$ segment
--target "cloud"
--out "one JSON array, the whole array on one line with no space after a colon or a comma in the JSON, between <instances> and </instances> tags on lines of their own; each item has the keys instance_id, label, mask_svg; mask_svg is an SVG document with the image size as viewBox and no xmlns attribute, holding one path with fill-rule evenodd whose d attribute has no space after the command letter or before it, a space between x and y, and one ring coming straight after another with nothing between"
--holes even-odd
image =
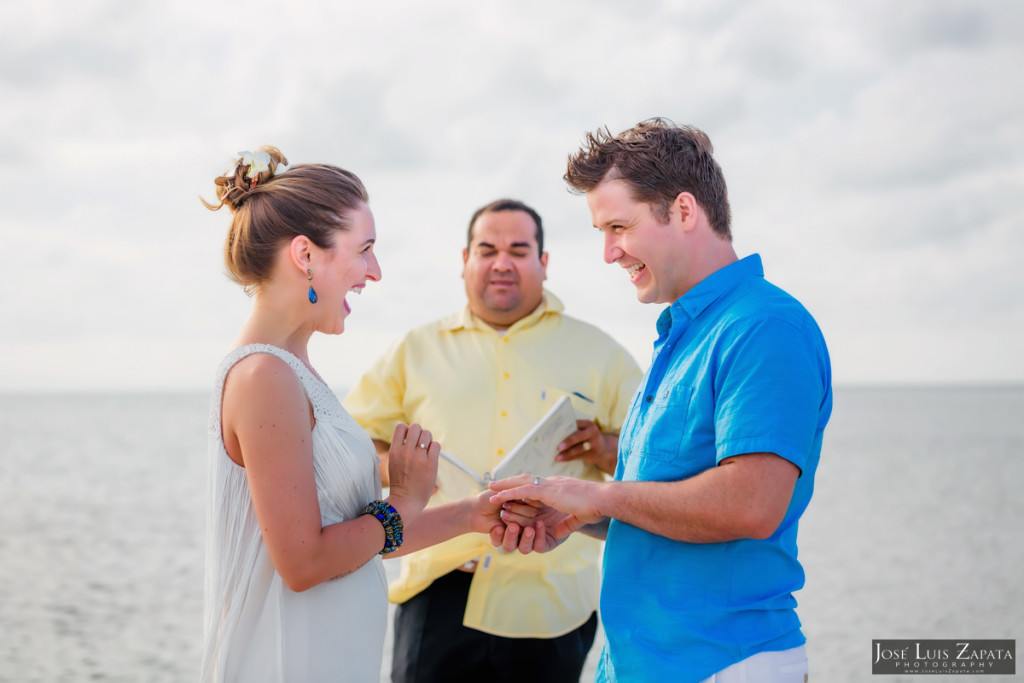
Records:
<instances>
[{"instance_id":1,"label":"cloud","mask_svg":"<svg viewBox=\"0 0 1024 683\"><path fill-rule=\"evenodd\" d=\"M1023 252L1024 94L1014 75L1024 56L1024 8L1017 2L966 3L948 0L848 3L665 1L639 10L614 2L399 2L364 6L323 1L147 4L92 0L62 8L16 0L0 7L0 182L9 198L0 221L3 321L0 353L19 362L0 371L0 388L203 388L248 310L249 300L224 277L220 251L230 216L203 210L197 196L213 197L213 180L240 150L276 143L293 162L324 161L352 169L367 183L377 222L384 279L352 303L355 312L343 338L313 341L317 366L344 387L389 343L411 326L453 311L463 303L460 255L470 212L493 198L512 195L536 206L545 218L551 262L548 284L574 315L604 327L646 363L657 309L640 305L618 267L605 265L583 198L567 194L560 176L584 132L607 125L614 133L656 114L708 130L730 185L738 252L762 252L769 277L796 294L821 321L833 350L838 382L1024 381L1024 363L1016 352L1024 335L1024 276L1014 260Z\"/></svg>"}]
</instances>

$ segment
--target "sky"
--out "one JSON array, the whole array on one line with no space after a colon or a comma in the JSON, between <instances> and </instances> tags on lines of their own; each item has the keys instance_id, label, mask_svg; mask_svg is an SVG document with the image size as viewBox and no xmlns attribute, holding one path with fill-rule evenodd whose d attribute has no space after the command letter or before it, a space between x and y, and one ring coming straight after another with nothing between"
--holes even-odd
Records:
<instances>
[{"instance_id":1,"label":"sky","mask_svg":"<svg viewBox=\"0 0 1024 683\"><path fill-rule=\"evenodd\" d=\"M622 268L606 264L583 197L568 193L561 175L585 133L606 126L613 134L655 115L706 130L729 185L736 252L762 254L767 278L796 296L818 320L828 342L836 385L1024 383L1024 96L1024 4L1016 0L735 1L717 0L508 2L439 0L374 3L269 0L178 2L4 0L0 13L0 392L206 391L252 301L226 277L221 249L231 215L204 209L198 197L214 198L213 179L229 169L236 152L273 143L294 163L329 162L357 172L369 189L384 279L350 300L353 310L340 337L314 336L310 360L331 385L343 391L405 330L462 308L461 251L472 210L501 196L533 204L545 219L549 286L574 316L604 328L647 367L659 306L640 304Z\"/></svg>"}]
</instances>

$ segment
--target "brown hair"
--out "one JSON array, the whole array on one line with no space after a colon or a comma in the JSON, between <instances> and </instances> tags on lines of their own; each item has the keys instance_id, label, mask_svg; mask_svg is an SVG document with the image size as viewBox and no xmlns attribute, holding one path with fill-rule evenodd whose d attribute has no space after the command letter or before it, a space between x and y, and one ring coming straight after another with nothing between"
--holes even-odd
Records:
<instances>
[{"instance_id":1,"label":"brown hair","mask_svg":"<svg viewBox=\"0 0 1024 683\"><path fill-rule=\"evenodd\" d=\"M480 216L486 213L494 213L504 211L521 211L527 213L532 219L536 225L535 236L538 246L538 256L540 257L543 253L544 237L543 232L542 219L536 210L519 200L503 198L491 202L475 211L470 220L467 233L467 249L471 247L473 236L474 224Z\"/></svg>"},{"instance_id":2,"label":"brown hair","mask_svg":"<svg viewBox=\"0 0 1024 683\"><path fill-rule=\"evenodd\" d=\"M623 179L629 184L633 200L649 203L655 215L661 222L667 222L671 204L680 192L690 192L704 211L713 230L726 240L731 240L731 220L727 189L722 170L712 156L713 148L709 138L703 131L691 126L679 126L664 118L651 118L613 137L607 127L586 134L585 143L576 153L569 156L567 171L564 178L571 190L580 193L589 192L605 179Z\"/></svg>"},{"instance_id":3,"label":"brown hair","mask_svg":"<svg viewBox=\"0 0 1024 683\"><path fill-rule=\"evenodd\" d=\"M336 231L350 229L349 213L368 201L368 195L361 181L355 174L335 166L322 164L302 164L287 168L278 175L278 169L287 166L287 160L277 147L267 146L258 149L271 157L268 170L257 173L254 179L248 176L249 163L239 157L230 173L215 179L216 193L220 203L213 204L200 199L208 209L215 210L227 205L233 215L224 248L225 261L229 277L251 293L270 277L278 250L282 244L299 235L304 235L320 248L328 249L333 246Z\"/></svg>"}]
</instances>

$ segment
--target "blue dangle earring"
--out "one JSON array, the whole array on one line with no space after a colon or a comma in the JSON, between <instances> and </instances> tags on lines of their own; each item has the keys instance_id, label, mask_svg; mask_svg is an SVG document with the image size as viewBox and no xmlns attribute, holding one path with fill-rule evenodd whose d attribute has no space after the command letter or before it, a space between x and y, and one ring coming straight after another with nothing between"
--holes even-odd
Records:
<instances>
[{"instance_id":1,"label":"blue dangle earring","mask_svg":"<svg viewBox=\"0 0 1024 683\"><path fill-rule=\"evenodd\" d=\"M317 303L317 295L315 291L312 286L312 274L311 269L307 269L307 278L309 282L308 297L309 302L313 304Z\"/></svg>"}]
</instances>

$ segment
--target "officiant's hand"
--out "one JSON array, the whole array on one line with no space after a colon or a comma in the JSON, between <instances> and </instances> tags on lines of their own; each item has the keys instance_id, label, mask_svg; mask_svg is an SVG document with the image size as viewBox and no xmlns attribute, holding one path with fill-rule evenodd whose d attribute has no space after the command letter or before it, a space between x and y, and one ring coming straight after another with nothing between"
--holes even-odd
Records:
<instances>
[{"instance_id":1,"label":"officiant's hand","mask_svg":"<svg viewBox=\"0 0 1024 683\"><path fill-rule=\"evenodd\" d=\"M407 425L400 423L396 425L389 451L388 464L390 494L388 500L394 506L405 521L410 521L422 511L434 490L440 449L440 443L433 441L431 433L417 424Z\"/></svg>"},{"instance_id":2,"label":"officiant's hand","mask_svg":"<svg viewBox=\"0 0 1024 683\"><path fill-rule=\"evenodd\" d=\"M577 431L567 437L558 447L559 452L554 459L559 462L576 460L578 459L594 465L604 472L613 475L617 462L618 434L607 434L600 431L595 422L588 420L577 420Z\"/></svg>"}]
</instances>

